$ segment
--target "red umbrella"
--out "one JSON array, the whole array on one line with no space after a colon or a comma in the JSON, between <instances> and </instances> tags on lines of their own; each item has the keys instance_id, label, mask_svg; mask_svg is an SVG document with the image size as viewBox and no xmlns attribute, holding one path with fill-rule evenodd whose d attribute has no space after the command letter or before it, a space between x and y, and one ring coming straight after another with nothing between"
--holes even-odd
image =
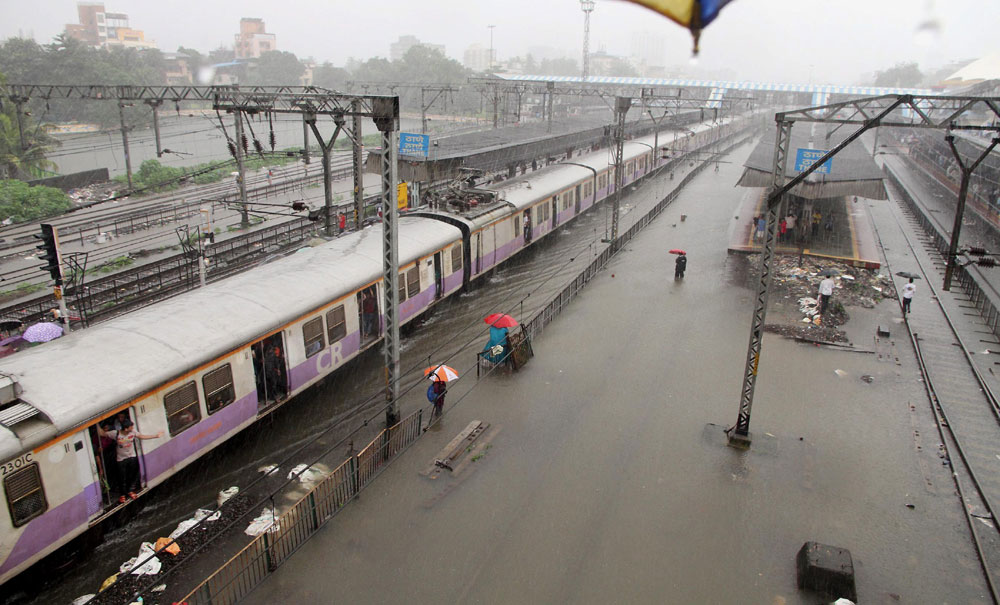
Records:
<instances>
[{"instance_id":1,"label":"red umbrella","mask_svg":"<svg viewBox=\"0 0 1000 605\"><path fill-rule=\"evenodd\" d=\"M488 316L484 319L485 322L493 327L502 328L509 328L517 326L518 322L512 317L506 314L499 313L495 313Z\"/></svg>"},{"instance_id":2,"label":"red umbrella","mask_svg":"<svg viewBox=\"0 0 1000 605\"><path fill-rule=\"evenodd\" d=\"M679 249L672 249L668 251L671 254L686 255L686 251Z\"/></svg>"}]
</instances>

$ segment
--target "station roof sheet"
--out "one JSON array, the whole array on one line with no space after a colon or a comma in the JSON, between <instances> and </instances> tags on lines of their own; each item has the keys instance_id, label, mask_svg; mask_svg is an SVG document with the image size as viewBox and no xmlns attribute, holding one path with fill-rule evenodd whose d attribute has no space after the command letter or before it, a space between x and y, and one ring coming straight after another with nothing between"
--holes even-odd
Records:
<instances>
[{"instance_id":1,"label":"station roof sheet","mask_svg":"<svg viewBox=\"0 0 1000 605\"><path fill-rule=\"evenodd\" d=\"M831 159L831 170L829 174L813 173L791 190L791 194L808 199L818 199L854 195L872 199L887 199L882 173L867 150L859 141L855 141ZM785 176L787 182L800 174L795 168L796 151L800 149L829 150L841 142L851 132L837 133L827 142L819 124L814 131L809 124L793 127ZM745 170L737 185L747 187L771 187L774 158L774 139L761 140L744 165Z\"/></svg>"}]
</instances>

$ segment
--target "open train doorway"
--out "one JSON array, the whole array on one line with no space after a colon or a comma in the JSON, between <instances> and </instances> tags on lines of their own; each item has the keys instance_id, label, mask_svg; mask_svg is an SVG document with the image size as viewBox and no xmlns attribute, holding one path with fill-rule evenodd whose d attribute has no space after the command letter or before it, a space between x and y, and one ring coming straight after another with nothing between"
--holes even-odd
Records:
<instances>
[{"instance_id":1,"label":"open train doorway","mask_svg":"<svg viewBox=\"0 0 1000 605\"><path fill-rule=\"evenodd\" d=\"M441 252L439 251L434 254L433 260L435 291L435 300L441 299L444 290L443 285L442 256Z\"/></svg>"},{"instance_id":2,"label":"open train doorway","mask_svg":"<svg viewBox=\"0 0 1000 605\"><path fill-rule=\"evenodd\" d=\"M378 338L380 333L379 307L377 287L374 284L360 291L357 296L357 304L359 311L359 324L361 327L361 347Z\"/></svg>"},{"instance_id":3,"label":"open train doorway","mask_svg":"<svg viewBox=\"0 0 1000 605\"><path fill-rule=\"evenodd\" d=\"M288 389L286 355L283 339L283 332L277 332L251 345L258 401L258 409L261 410L281 401L287 396Z\"/></svg>"},{"instance_id":4,"label":"open train doorway","mask_svg":"<svg viewBox=\"0 0 1000 605\"><path fill-rule=\"evenodd\" d=\"M122 467L117 458L117 431L121 430L127 419L134 426L135 419L132 413L132 408L126 408L88 428L88 433L91 441L98 482L100 487L100 508L106 511L120 504L120 500L128 495L130 487L125 485L126 478ZM136 468L131 470L138 475L139 489L145 488L145 475ZM142 455L140 440L134 439L132 447L137 458ZM102 430L98 431L98 425Z\"/></svg>"}]
</instances>

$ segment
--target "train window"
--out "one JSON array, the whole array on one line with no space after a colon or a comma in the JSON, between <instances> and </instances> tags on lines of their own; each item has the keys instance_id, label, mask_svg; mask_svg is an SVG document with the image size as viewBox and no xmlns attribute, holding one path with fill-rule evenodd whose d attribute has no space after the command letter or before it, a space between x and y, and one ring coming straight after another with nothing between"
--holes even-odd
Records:
<instances>
[{"instance_id":1,"label":"train window","mask_svg":"<svg viewBox=\"0 0 1000 605\"><path fill-rule=\"evenodd\" d=\"M601 174L598 179L598 188L600 189L604 189L607 185L607 174Z\"/></svg>"},{"instance_id":2,"label":"train window","mask_svg":"<svg viewBox=\"0 0 1000 605\"><path fill-rule=\"evenodd\" d=\"M406 277L405 273L400 273L398 277L397 293L398 297L398 302L401 303L405 301L407 297L406 281Z\"/></svg>"},{"instance_id":3,"label":"train window","mask_svg":"<svg viewBox=\"0 0 1000 605\"><path fill-rule=\"evenodd\" d=\"M588 182L584 184L583 193L583 197L587 197L591 196L593 192L592 187L592 182Z\"/></svg>"},{"instance_id":4,"label":"train window","mask_svg":"<svg viewBox=\"0 0 1000 605\"><path fill-rule=\"evenodd\" d=\"M346 318L344 305L339 305L327 313L326 317L328 329L328 339L331 344L338 341L346 336Z\"/></svg>"},{"instance_id":5,"label":"train window","mask_svg":"<svg viewBox=\"0 0 1000 605\"><path fill-rule=\"evenodd\" d=\"M208 413L211 414L221 409L235 400L235 392L230 363L206 373L203 378L203 388L206 398L206 405Z\"/></svg>"},{"instance_id":6,"label":"train window","mask_svg":"<svg viewBox=\"0 0 1000 605\"><path fill-rule=\"evenodd\" d=\"M198 404L199 400L195 381L192 381L164 396L164 406L168 422L168 429L171 436L175 435L200 420L200 409Z\"/></svg>"},{"instance_id":7,"label":"train window","mask_svg":"<svg viewBox=\"0 0 1000 605\"><path fill-rule=\"evenodd\" d=\"M317 317L305 323L302 327L305 352L307 358L314 356L322 350L325 345L323 331L322 317Z\"/></svg>"},{"instance_id":8,"label":"train window","mask_svg":"<svg viewBox=\"0 0 1000 605\"><path fill-rule=\"evenodd\" d=\"M25 467L8 474L4 478L4 489L12 521L14 527L18 527L41 515L47 510L48 506L37 463L32 463Z\"/></svg>"},{"instance_id":9,"label":"train window","mask_svg":"<svg viewBox=\"0 0 1000 605\"><path fill-rule=\"evenodd\" d=\"M412 298L418 294L420 290L419 267L415 266L410 269L406 272L407 298Z\"/></svg>"},{"instance_id":10,"label":"train window","mask_svg":"<svg viewBox=\"0 0 1000 605\"><path fill-rule=\"evenodd\" d=\"M463 265L462 249L461 245L456 245L452 247L451 254L451 263L452 271L454 272L462 269Z\"/></svg>"},{"instance_id":11,"label":"train window","mask_svg":"<svg viewBox=\"0 0 1000 605\"><path fill-rule=\"evenodd\" d=\"M514 237L518 237L521 233L520 228L520 216L515 216L514 219Z\"/></svg>"}]
</instances>

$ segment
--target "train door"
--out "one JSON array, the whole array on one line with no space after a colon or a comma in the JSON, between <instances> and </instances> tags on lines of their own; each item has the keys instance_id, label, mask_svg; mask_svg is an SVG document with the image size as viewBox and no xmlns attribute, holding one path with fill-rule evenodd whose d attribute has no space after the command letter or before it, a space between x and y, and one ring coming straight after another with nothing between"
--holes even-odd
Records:
<instances>
[{"instance_id":1,"label":"train door","mask_svg":"<svg viewBox=\"0 0 1000 605\"><path fill-rule=\"evenodd\" d=\"M524 239L525 245L529 244L532 240L531 213L531 208L525 210L523 217L524 231Z\"/></svg>"},{"instance_id":2,"label":"train door","mask_svg":"<svg viewBox=\"0 0 1000 605\"><path fill-rule=\"evenodd\" d=\"M97 425L92 425L88 430L97 478L100 490L100 508L106 510L119 504L119 499L128 493L124 485L124 477L117 461L117 444L115 438L109 435L101 437ZM126 419L132 422L134 427L135 420L130 407L119 412L114 416L99 422L104 431L118 430L122 425L122 421ZM142 457L141 444L139 438L134 440L136 456ZM139 479L141 486L145 488L145 476L141 472ZM97 512L88 510L89 513Z\"/></svg>"},{"instance_id":3,"label":"train door","mask_svg":"<svg viewBox=\"0 0 1000 605\"><path fill-rule=\"evenodd\" d=\"M439 251L434 254L433 258L435 293L435 299L440 299L443 294L442 256L441 252Z\"/></svg>"},{"instance_id":4,"label":"train door","mask_svg":"<svg viewBox=\"0 0 1000 605\"><path fill-rule=\"evenodd\" d=\"M361 327L361 343L362 347L368 343L378 338L380 333L379 307L377 287L373 284L357 294L357 307L359 311L359 324Z\"/></svg>"},{"instance_id":5,"label":"train door","mask_svg":"<svg viewBox=\"0 0 1000 605\"><path fill-rule=\"evenodd\" d=\"M551 228L555 229L558 223L558 202L559 196L557 195L551 199Z\"/></svg>"},{"instance_id":6,"label":"train door","mask_svg":"<svg viewBox=\"0 0 1000 605\"><path fill-rule=\"evenodd\" d=\"M283 340L283 332L277 332L251 345L258 400L258 409L262 410L284 399L288 392L286 350Z\"/></svg>"},{"instance_id":7,"label":"train door","mask_svg":"<svg viewBox=\"0 0 1000 605\"><path fill-rule=\"evenodd\" d=\"M582 185L577 185L575 189L575 214L579 214L581 210L582 190Z\"/></svg>"},{"instance_id":8,"label":"train door","mask_svg":"<svg viewBox=\"0 0 1000 605\"><path fill-rule=\"evenodd\" d=\"M475 234L475 258L474 273L477 274L481 272L482 240L482 236L481 231Z\"/></svg>"}]
</instances>

